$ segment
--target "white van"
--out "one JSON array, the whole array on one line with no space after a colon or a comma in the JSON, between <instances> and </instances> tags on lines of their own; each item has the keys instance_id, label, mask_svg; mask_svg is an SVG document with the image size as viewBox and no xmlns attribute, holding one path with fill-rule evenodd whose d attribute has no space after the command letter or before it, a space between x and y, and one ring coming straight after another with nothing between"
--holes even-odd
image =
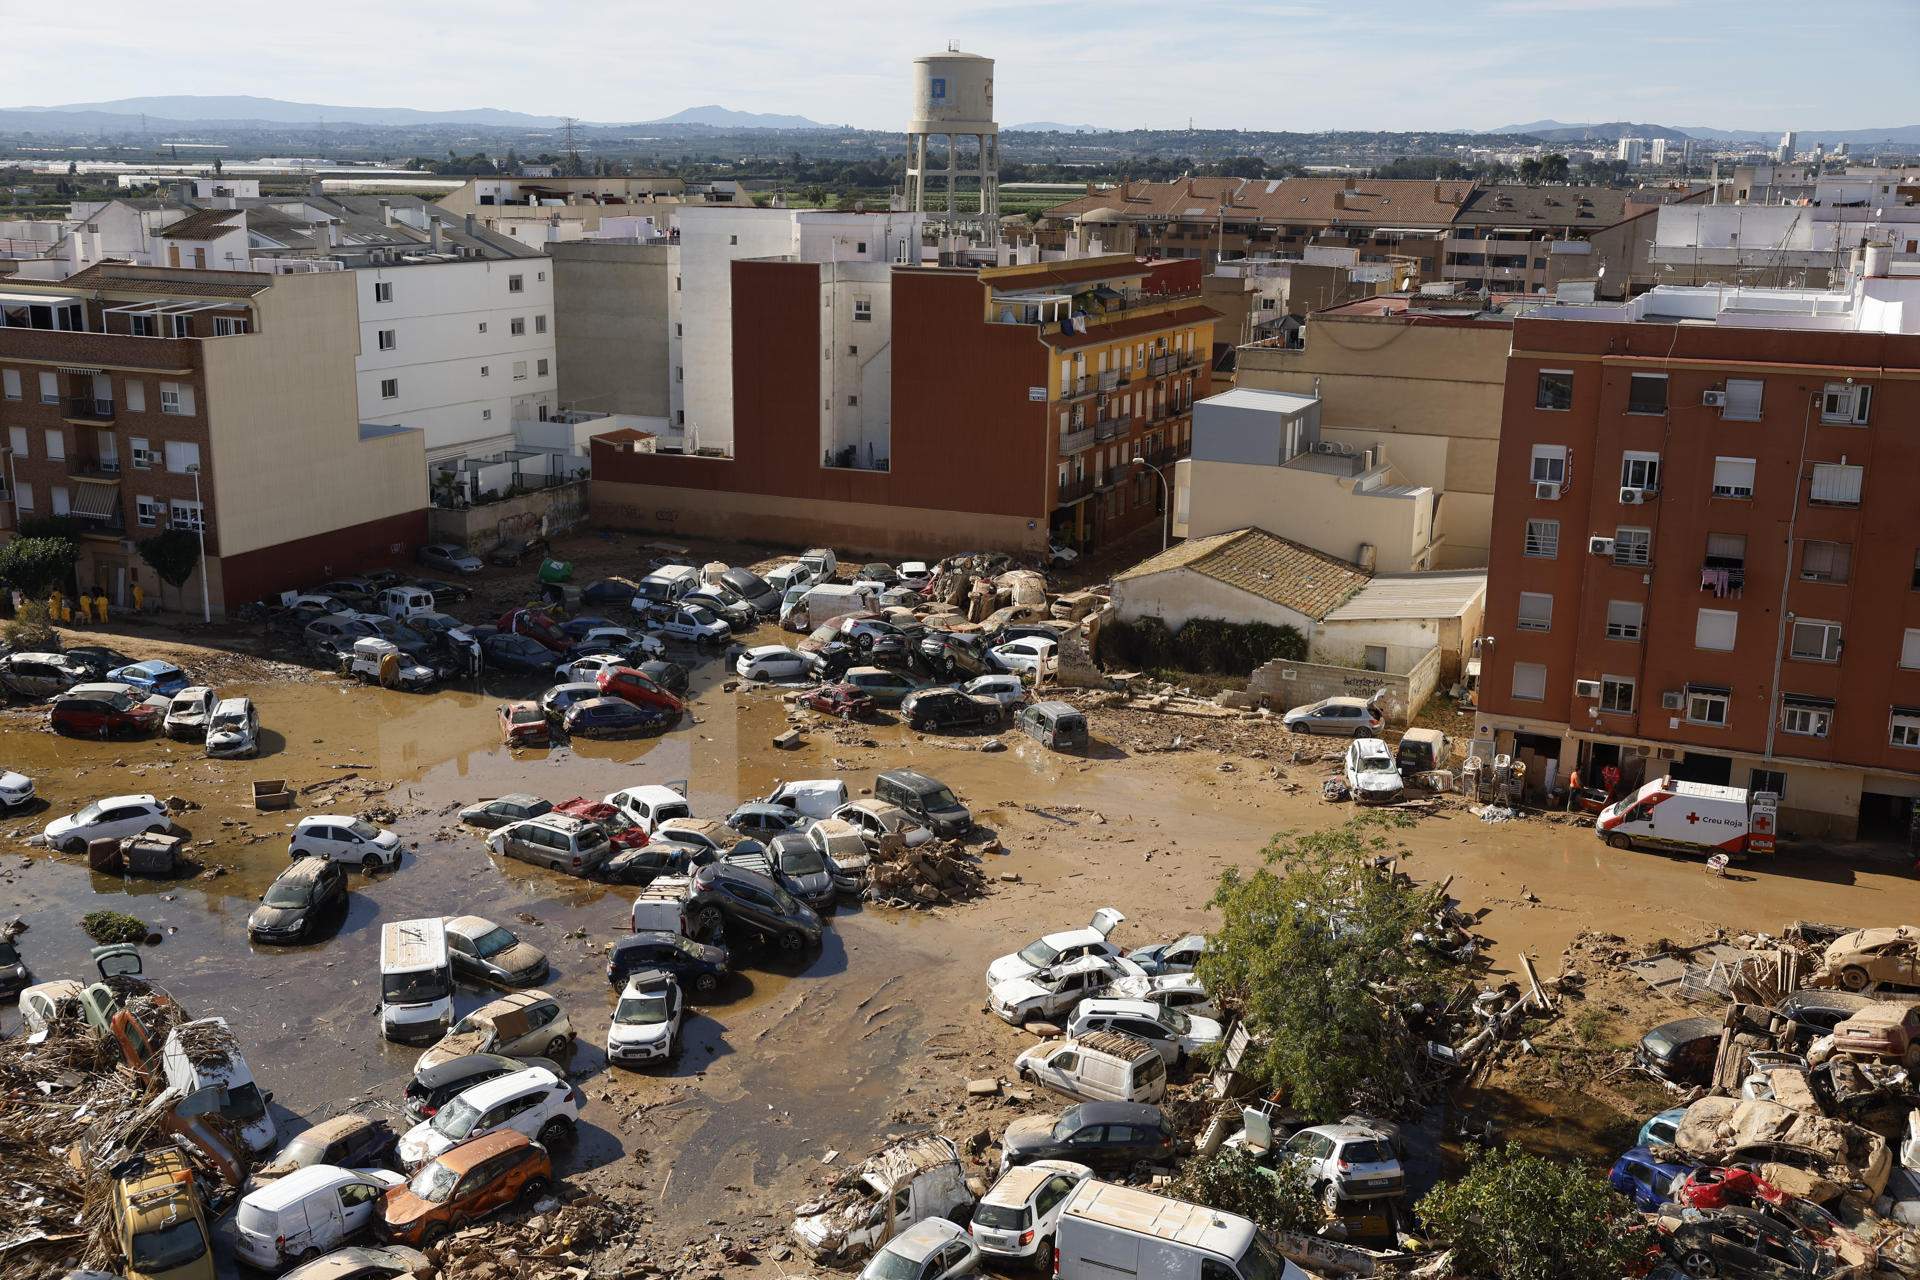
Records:
<instances>
[{"instance_id":1,"label":"white van","mask_svg":"<svg viewBox=\"0 0 1920 1280\"><path fill-rule=\"evenodd\" d=\"M430 614L436 612L434 596L424 588L408 586L395 586L381 591L377 599L377 606L380 612L388 617L402 620L418 615Z\"/></svg>"},{"instance_id":2,"label":"white van","mask_svg":"<svg viewBox=\"0 0 1920 1280\"><path fill-rule=\"evenodd\" d=\"M635 604L662 605L674 603L691 593L700 585L699 571L691 566L669 564L644 577L635 589Z\"/></svg>"},{"instance_id":3,"label":"white van","mask_svg":"<svg viewBox=\"0 0 1920 1280\"><path fill-rule=\"evenodd\" d=\"M276 1129L267 1105L271 1097L261 1092L225 1018L210 1017L176 1025L169 1033L162 1050L162 1067L167 1086L186 1096L217 1085L225 1093L217 1110L238 1129L245 1147L257 1154L271 1150L276 1143Z\"/></svg>"},{"instance_id":4,"label":"white van","mask_svg":"<svg viewBox=\"0 0 1920 1280\"><path fill-rule=\"evenodd\" d=\"M1310 1280L1306 1273L1281 1257L1269 1240L1246 1218L1124 1186L1089 1179L1077 1188L1060 1214L1056 1237L1055 1280Z\"/></svg>"},{"instance_id":5,"label":"white van","mask_svg":"<svg viewBox=\"0 0 1920 1280\"><path fill-rule=\"evenodd\" d=\"M1152 1104L1166 1096L1167 1073L1164 1061L1152 1045L1120 1032L1101 1032L1078 1039L1043 1041L1022 1052L1016 1060L1016 1070L1020 1077L1076 1098L1088 1101Z\"/></svg>"},{"instance_id":6,"label":"white van","mask_svg":"<svg viewBox=\"0 0 1920 1280\"><path fill-rule=\"evenodd\" d=\"M792 588L810 585L817 580L817 575L809 568L798 562L788 562L766 574L763 579L771 590L781 596L784 601L786 595Z\"/></svg>"},{"instance_id":7,"label":"white van","mask_svg":"<svg viewBox=\"0 0 1920 1280\"><path fill-rule=\"evenodd\" d=\"M382 1169L350 1170L328 1164L305 1167L251 1192L240 1201L235 1218L235 1251L256 1269L277 1270L291 1262L308 1260L339 1247L347 1238L369 1226L387 1190L407 1180L401 1175Z\"/></svg>"},{"instance_id":8,"label":"white van","mask_svg":"<svg viewBox=\"0 0 1920 1280\"><path fill-rule=\"evenodd\" d=\"M633 932L661 931L691 937L693 933L687 907L692 894L691 879L683 876L659 876L647 885L635 899L632 906L631 923Z\"/></svg>"},{"instance_id":9,"label":"white van","mask_svg":"<svg viewBox=\"0 0 1920 1280\"><path fill-rule=\"evenodd\" d=\"M764 798L763 803L785 806L794 810L803 817L816 819L829 817L837 810L849 802L850 796L846 783L839 779L816 779L781 782Z\"/></svg>"},{"instance_id":10,"label":"white van","mask_svg":"<svg viewBox=\"0 0 1920 1280\"><path fill-rule=\"evenodd\" d=\"M879 583L867 582L848 584L825 582L788 589L783 598L779 620L787 630L807 631L834 618L851 613L869 611L873 609L882 589Z\"/></svg>"},{"instance_id":11,"label":"white van","mask_svg":"<svg viewBox=\"0 0 1920 1280\"><path fill-rule=\"evenodd\" d=\"M817 579L823 581L831 579L837 570L838 562L835 552L829 548L814 548L808 550L799 558L799 562L813 572Z\"/></svg>"},{"instance_id":12,"label":"white van","mask_svg":"<svg viewBox=\"0 0 1920 1280\"><path fill-rule=\"evenodd\" d=\"M387 923L383 926L381 945L381 990L380 1013L382 1032L386 1039L410 1043L428 1042L439 1039L451 1025L453 979L443 920L437 917Z\"/></svg>"},{"instance_id":13,"label":"white van","mask_svg":"<svg viewBox=\"0 0 1920 1280\"><path fill-rule=\"evenodd\" d=\"M619 810L649 834L662 823L673 818L687 818L693 815L686 793L686 782L681 781L664 785L656 784L635 786L607 794L603 800Z\"/></svg>"}]
</instances>

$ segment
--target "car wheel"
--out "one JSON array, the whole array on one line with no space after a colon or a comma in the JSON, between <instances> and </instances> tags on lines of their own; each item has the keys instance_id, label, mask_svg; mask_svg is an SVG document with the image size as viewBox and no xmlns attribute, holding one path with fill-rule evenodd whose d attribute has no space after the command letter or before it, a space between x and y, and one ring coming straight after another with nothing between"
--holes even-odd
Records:
<instances>
[{"instance_id":1,"label":"car wheel","mask_svg":"<svg viewBox=\"0 0 1920 1280\"><path fill-rule=\"evenodd\" d=\"M754 681L764 683L770 681L771 673L764 669L756 670L750 678Z\"/></svg>"},{"instance_id":2,"label":"car wheel","mask_svg":"<svg viewBox=\"0 0 1920 1280\"><path fill-rule=\"evenodd\" d=\"M1838 975L1840 983L1849 991L1857 992L1865 990L1871 984L1871 978L1867 971L1859 966L1851 965L1842 968Z\"/></svg>"},{"instance_id":3,"label":"car wheel","mask_svg":"<svg viewBox=\"0 0 1920 1280\"><path fill-rule=\"evenodd\" d=\"M872 636L863 634L856 638L856 647L863 653L870 652L873 646L874 641Z\"/></svg>"},{"instance_id":4,"label":"car wheel","mask_svg":"<svg viewBox=\"0 0 1920 1280\"><path fill-rule=\"evenodd\" d=\"M912 730L919 731L925 731L928 727L928 723L924 718L916 717L909 721L909 726Z\"/></svg>"},{"instance_id":5,"label":"car wheel","mask_svg":"<svg viewBox=\"0 0 1920 1280\"><path fill-rule=\"evenodd\" d=\"M1337 1215L1340 1198L1336 1184L1328 1182L1321 1186L1318 1193L1321 1204L1329 1216Z\"/></svg>"},{"instance_id":6,"label":"car wheel","mask_svg":"<svg viewBox=\"0 0 1920 1280\"><path fill-rule=\"evenodd\" d=\"M152 835L159 835L166 834L168 830L168 824L152 824L145 828L145 834Z\"/></svg>"},{"instance_id":7,"label":"car wheel","mask_svg":"<svg viewBox=\"0 0 1920 1280\"><path fill-rule=\"evenodd\" d=\"M521 1189L520 1198L525 1202L530 1204L536 1202L546 1193L549 1184L547 1178L537 1175L528 1179Z\"/></svg>"},{"instance_id":8,"label":"car wheel","mask_svg":"<svg viewBox=\"0 0 1920 1280\"><path fill-rule=\"evenodd\" d=\"M1682 1269L1693 1277L1715 1277L1718 1273L1717 1264L1711 1255L1700 1249L1694 1249L1685 1254L1682 1261Z\"/></svg>"},{"instance_id":9,"label":"car wheel","mask_svg":"<svg viewBox=\"0 0 1920 1280\"><path fill-rule=\"evenodd\" d=\"M807 940L804 934L796 930L790 930L781 934L779 940L779 946L781 950L789 953L796 954L804 950Z\"/></svg>"},{"instance_id":10,"label":"car wheel","mask_svg":"<svg viewBox=\"0 0 1920 1280\"><path fill-rule=\"evenodd\" d=\"M378 854L370 853L363 858L361 865L363 870L370 875L382 868L382 860Z\"/></svg>"},{"instance_id":11,"label":"car wheel","mask_svg":"<svg viewBox=\"0 0 1920 1280\"><path fill-rule=\"evenodd\" d=\"M721 911L716 907L709 907L700 911L698 919L698 926L703 936L712 936L724 930L725 920Z\"/></svg>"},{"instance_id":12,"label":"car wheel","mask_svg":"<svg viewBox=\"0 0 1920 1280\"><path fill-rule=\"evenodd\" d=\"M66 839L59 847L61 852L69 854L75 854L84 853L86 849L86 841L78 837Z\"/></svg>"},{"instance_id":13,"label":"car wheel","mask_svg":"<svg viewBox=\"0 0 1920 1280\"><path fill-rule=\"evenodd\" d=\"M556 1117L545 1124L539 1131L539 1140L549 1148L572 1141L575 1135L575 1125L565 1118Z\"/></svg>"},{"instance_id":14,"label":"car wheel","mask_svg":"<svg viewBox=\"0 0 1920 1280\"><path fill-rule=\"evenodd\" d=\"M1366 728L1359 728L1354 730L1352 737L1357 740L1368 737L1370 731Z\"/></svg>"},{"instance_id":15,"label":"car wheel","mask_svg":"<svg viewBox=\"0 0 1920 1280\"><path fill-rule=\"evenodd\" d=\"M711 973L703 973L694 980L693 987L696 992L703 994L710 994L718 988L718 976Z\"/></svg>"},{"instance_id":16,"label":"car wheel","mask_svg":"<svg viewBox=\"0 0 1920 1280\"><path fill-rule=\"evenodd\" d=\"M1316 732L1312 724L1306 721L1302 721L1294 724L1286 726L1290 731L1299 733L1308 736L1313 736Z\"/></svg>"},{"instance_id":17,"label":"car wheel","mask_svg":"<svg viewBox=\"0 0 1920 1280\"><path fill-rule=\"evenodd\" d=\"M555 1037L547 1046L543 1056L555 1062L563 1062L570 1049L570 1043L566 1037Z\"/></svg>"},{"instance_id":18,"label":"car wheel","mask_svg":"<svg viewBox=\"0 0 1920 1280\"><path fill-rule=\"evenodd\" d=\"M1632 849L1632 838L1624 833L1618 832L1610 832L1606 838L1606 842L1609 847L1617 849Z\"/></svg>"}]
</instances>

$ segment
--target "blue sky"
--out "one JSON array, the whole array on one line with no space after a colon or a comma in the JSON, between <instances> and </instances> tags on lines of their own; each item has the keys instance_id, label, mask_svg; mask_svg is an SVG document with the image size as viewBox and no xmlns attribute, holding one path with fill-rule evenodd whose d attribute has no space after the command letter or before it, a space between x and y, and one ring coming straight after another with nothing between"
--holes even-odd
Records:
<instances>
[{"instance_id":1,"label":"blue sky","mask_svg":"<svg viewBox=\"0 0 1920 1280\"><path fill-rule=\"evenodd\" d=\"M249 94L325 103L446 109L487 106L600 120L644 120L705 103L892 130L905 122L910 58L948 45L996 57L1000 122L1046 120L1107 126L1324 130L1485 128L1542 118L1764 129L1840 129L1920 123L1913 65L1920 0L1899 0L1828 23L1806 0L1107 0L978 0L923 19L933 5L883 6L839 0L718 0L702 5L634 0L464 0L448 6L335 0L313 9L212 0L162 14L135 0L97 0L86 6L21 5L8 19L8 46L50 55L10 59L1 105L49 104L167 93Z\"/></svg>"}]
</instances>

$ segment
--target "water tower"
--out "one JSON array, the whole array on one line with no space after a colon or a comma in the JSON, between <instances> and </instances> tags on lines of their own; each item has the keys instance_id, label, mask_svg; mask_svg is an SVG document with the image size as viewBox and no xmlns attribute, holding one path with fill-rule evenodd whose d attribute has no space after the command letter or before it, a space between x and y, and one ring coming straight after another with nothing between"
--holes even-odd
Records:
<instances>
[{"instance_id":1,"label":"water tower","mask_svg":"<svg viewBox=\"0 0 1920 1280\"><path fill-rule=\"evenodd\" d=\"M949 223L977 222L989 240L998 233L998 130L993 111L993 59L950 49L946 52L915 59L912 109L907 138L906 194L909 209Z\"/></svg>"}]
</instances>

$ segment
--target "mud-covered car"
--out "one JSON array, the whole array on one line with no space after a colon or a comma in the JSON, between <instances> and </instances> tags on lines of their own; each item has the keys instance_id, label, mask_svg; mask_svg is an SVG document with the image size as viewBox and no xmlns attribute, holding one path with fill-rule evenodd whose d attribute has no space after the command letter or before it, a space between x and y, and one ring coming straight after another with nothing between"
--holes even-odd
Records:
<instances>
[{"instance_id":1,"label":"mud-covered car","mask_svg":"<svg viewBox=\"0 0 1920 1280\"><path fill-rule=\"evenodd\" d=\"M841 683L819 686L800 697L801 705L824 714L838 717L844 720L865 719L871 717L875 710L874 700L852 685Z\"/></svg>"},{"instance_id":2,"label":"mud-covered car","mask_svg":"<svg viewBox=\"0 0 1920 1280\"><path fill-rule=\"evenodd\" d=\"M930 1135L904 1141L878 1151L841 1176L824 1195L797 1206L790 1233L803 1251L815 1261L858 1261L923 1220L949 1218L974 1204L957 1146L946 1136Z\"/></svg>"},{"instance_id":3,"label":"mud-covered car","mask_svg":"<svg viewBox=\"0 0 1920 1280\"><path fill-rule=\"evenodd\" d=\"M693 875L688 911L703 936L718 936L723 928L753 934L789 953L798 953L820 941L824 927L818 914L770 877L718 861L700 868Z\"/></svg>"},{"instance_id":4,"label":"mud-covered car","mask_svg":"<svg viewBox=\"0 0 1920 1280\"><path fill-rule=\"evenodd\" d=\"M1836 985L1849 991L1860 992L1877 985L1920 989L1920 927L1908 925L1860 930L1844 934L1829 943L1813 979L1815 984Z\"/></svg>"}]
</instances>

